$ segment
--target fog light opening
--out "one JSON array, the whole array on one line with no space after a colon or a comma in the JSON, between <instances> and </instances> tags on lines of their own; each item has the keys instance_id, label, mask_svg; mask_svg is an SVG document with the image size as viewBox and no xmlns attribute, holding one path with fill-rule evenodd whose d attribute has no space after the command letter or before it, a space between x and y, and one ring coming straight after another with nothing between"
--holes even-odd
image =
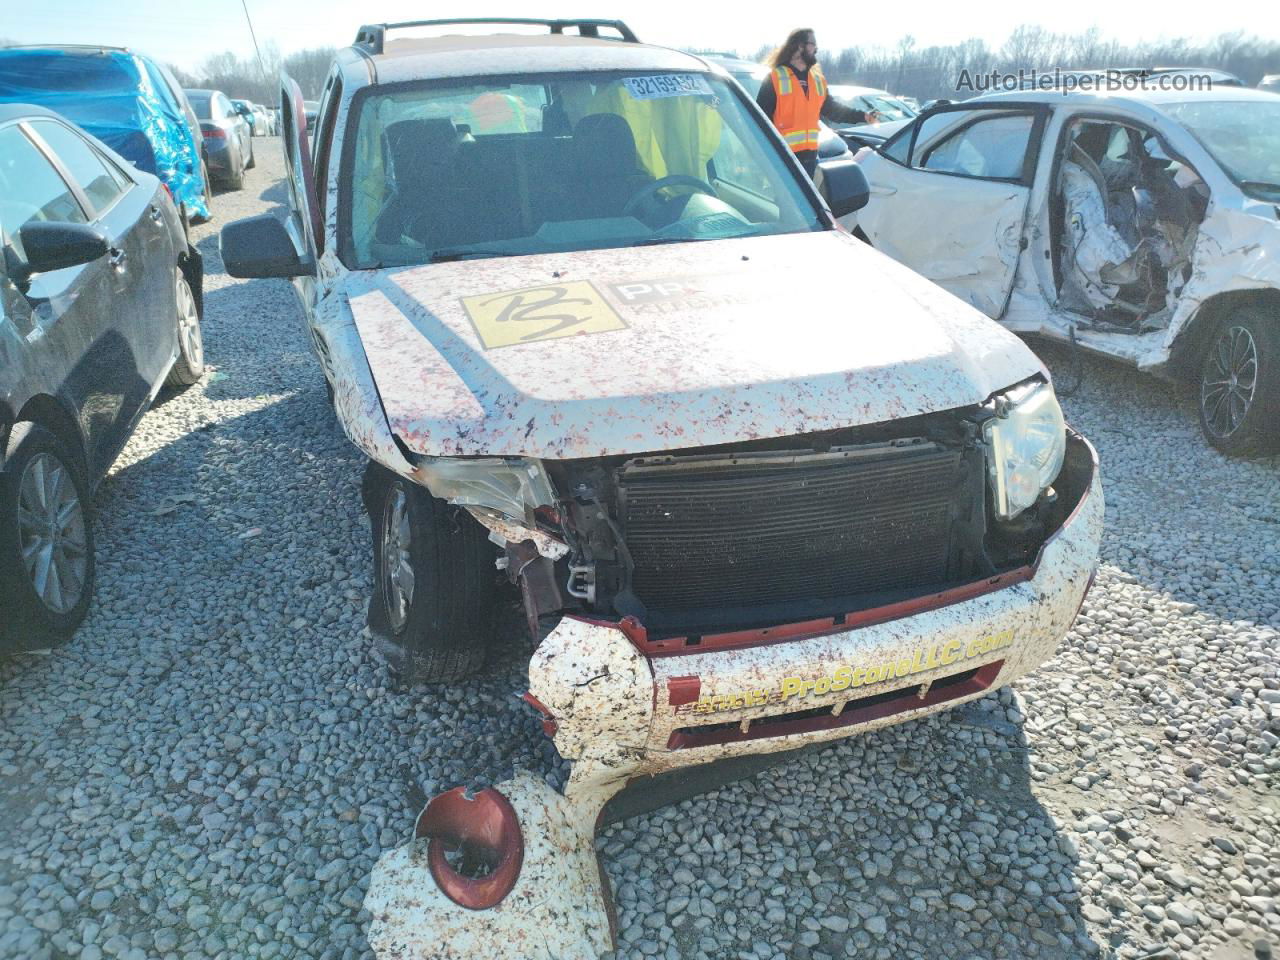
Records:
<instances>
[{"instance_id":1,"label":"fog light opening","mask_svg":"<svg viewBox=\"0 0 1280 960\"><path fill-rule=\"evenodd\" d=\"M474 910L488 909L498 905L512 890L520 873L523 859L523 839L516 812L507 799L491 787L468 797L464 788L459 787L431 799L415 824L414 838L427 840L427 861L434 880L442 892L461 907Z\"/></svg>"}]
</instances>

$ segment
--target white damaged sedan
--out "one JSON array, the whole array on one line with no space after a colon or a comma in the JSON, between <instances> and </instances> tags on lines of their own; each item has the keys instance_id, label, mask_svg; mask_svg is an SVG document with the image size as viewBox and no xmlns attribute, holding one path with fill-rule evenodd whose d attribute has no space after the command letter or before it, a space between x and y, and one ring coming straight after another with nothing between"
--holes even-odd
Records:
<instances>
[{"instance_id":1,"label":"white damaged sedan","mask_svg":"<svg viewBox=\"0 0 1280 960\"><path fill-rule=\"evenodd\" d=\"M1228 454L1253 455L1280 452L1280 103L1280 99L1260 91L1225 86L1204 90L1161 90L1150 87L1112 93L1041 91L992 95L930 111L856 157L870 184L873 201L857 215L858 228L870 243L1014 330L1070 342L1153 373L1196 384L1201 428L1208 442Z\"/></svg>"},{"instance_id":2,"label":"white damaged sedan","mask_svg":"<svg viewBox=\"0 0 1280 960\"><path fill-rule=\"evenodd\" d=\"M419 832L489 851L483 876L463 877L441 854L393 856L376 871L366 906L377 919L369 939L381 956L593 956L610 937L590 839L601 804L630 778L722 757L795 748L945 709L1006 684L1049 658L1069 627L1094 575L1104 507L1093 448L1065 425L1046 370L1022 343L973 308L849 236L834 219L866 201L865 181L852 162L826 173L825 203L756 105L720 70L689 54L596 36L600 22L551 22L551 32L389 40L394 25L369 27L335 62L320 108L312 165L296 86L287 83L283 128L293 192L287 223L259 217L223 229L223 259L233 276L293 276L340 423L371 461L365 482L376 573L369 623L400 670L426 681L454 681L481 667L491 640L497 569L519 586L536 647L527 695L574 771L564 795L525 777L473 798L450 791L428 805ZM833 281L861 292L859 311L833 323L820 298Z\"/></svg>"}]
</instances>

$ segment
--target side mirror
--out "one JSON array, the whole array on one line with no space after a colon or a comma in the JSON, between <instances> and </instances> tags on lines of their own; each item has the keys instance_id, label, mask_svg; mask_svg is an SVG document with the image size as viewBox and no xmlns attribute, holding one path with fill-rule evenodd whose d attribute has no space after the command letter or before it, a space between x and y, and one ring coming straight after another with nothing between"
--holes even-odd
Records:
<instances>
[{"instance_id":1,"label":"side mirror","mask_svg":"<svg viewBox=\"0 0 1280 960\"><path fill-rule=\"evenodd\" d=\"M29 222L20 228L19 235L25 254L25 262L16 264L16 269L11 272L11 280L22 289L32 275L89 263L105 255L109 248L108 238L100 229L89 225L64 222Z\"/></svg>"},{"instance_id":2,"label":"side mirror","mask_svg":"<svg viewBox=\"0 0 1280 960\"><path fill-rule=\"evenodd\" d=\"M229 223L220 232L220 254L228 274L240 278L251 278L315 276L315 265L312 257L300 255L284 224L271 214L265 214Z\"/></svg>"},{"instance_id":3,"label":"side mirror","mask_svg":"<svg viewBox=\"0 0 1280 960\"><path fill-rule=\"evenodd\" d=\"M870 193L869 186L864 173L854 160L836 160L823 165L823 192L833 215L838 218L854 212L865 206L868 201Z\"/></svg>"}]
</instances>

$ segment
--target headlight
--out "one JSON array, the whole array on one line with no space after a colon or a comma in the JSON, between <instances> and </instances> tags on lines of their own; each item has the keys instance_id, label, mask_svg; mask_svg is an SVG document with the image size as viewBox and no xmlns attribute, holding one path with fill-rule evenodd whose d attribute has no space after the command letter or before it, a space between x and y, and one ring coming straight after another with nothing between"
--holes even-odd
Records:
<instances>
[{"instance_id":1,"label":"headlight","mask_svg":"<svg viewBox=\"0 0 1280 960\"><path fill-rule=\"evenodd\" d=\"M1055 480L1062 466L1065 453L1065 421L1051 385L1035 382L1016 387L996 398L996 416L984 423L984 436L989 447L988 466L997 517L1009 521L1034 504L1040 496Z\"/></svg>"},{"instance_id":2,"label":"headlight","mask_svg":"<svg viewBox=\"0 0 1280 960\"><path fill-rule=\"evenodd\" d=\"M521 458L479 458L475 459L418 457L416 464L433 496L457 505L489 507L516 521L532 526L534 522L533 512L536 507L555 504L553 487L540 461Z\"/></svg>"}]
</instances>

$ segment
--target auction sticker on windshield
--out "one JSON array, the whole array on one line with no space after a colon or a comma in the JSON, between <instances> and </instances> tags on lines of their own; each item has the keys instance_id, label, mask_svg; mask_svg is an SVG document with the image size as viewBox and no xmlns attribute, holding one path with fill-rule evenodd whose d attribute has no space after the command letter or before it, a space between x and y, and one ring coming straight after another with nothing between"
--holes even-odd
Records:
<instances>
[{"instance_id":1,"label":"auction sticker on windshield","mask_svg":"<svg viewBox=\"0 0 1280 960\"><path fill-rule=\"evenodd\" d=\"M485 349L491 349L576 335L595 334L625 329L627 325L588 281L568 283L466 297L461 302Z\"/></svg>"},{"instance_id":2,"label":"auction sticker on windshield","mask_svg":"<svg viewBox=\"0 0 1280 960\"><path fill-rule=\"evenodd\" d=\"M708 95L712 93L704 78L698 75L684 75L664 74L658 75L623 78L622 82L633 99L646 100L682 96Z\"/></svg>"}]
</instances>

